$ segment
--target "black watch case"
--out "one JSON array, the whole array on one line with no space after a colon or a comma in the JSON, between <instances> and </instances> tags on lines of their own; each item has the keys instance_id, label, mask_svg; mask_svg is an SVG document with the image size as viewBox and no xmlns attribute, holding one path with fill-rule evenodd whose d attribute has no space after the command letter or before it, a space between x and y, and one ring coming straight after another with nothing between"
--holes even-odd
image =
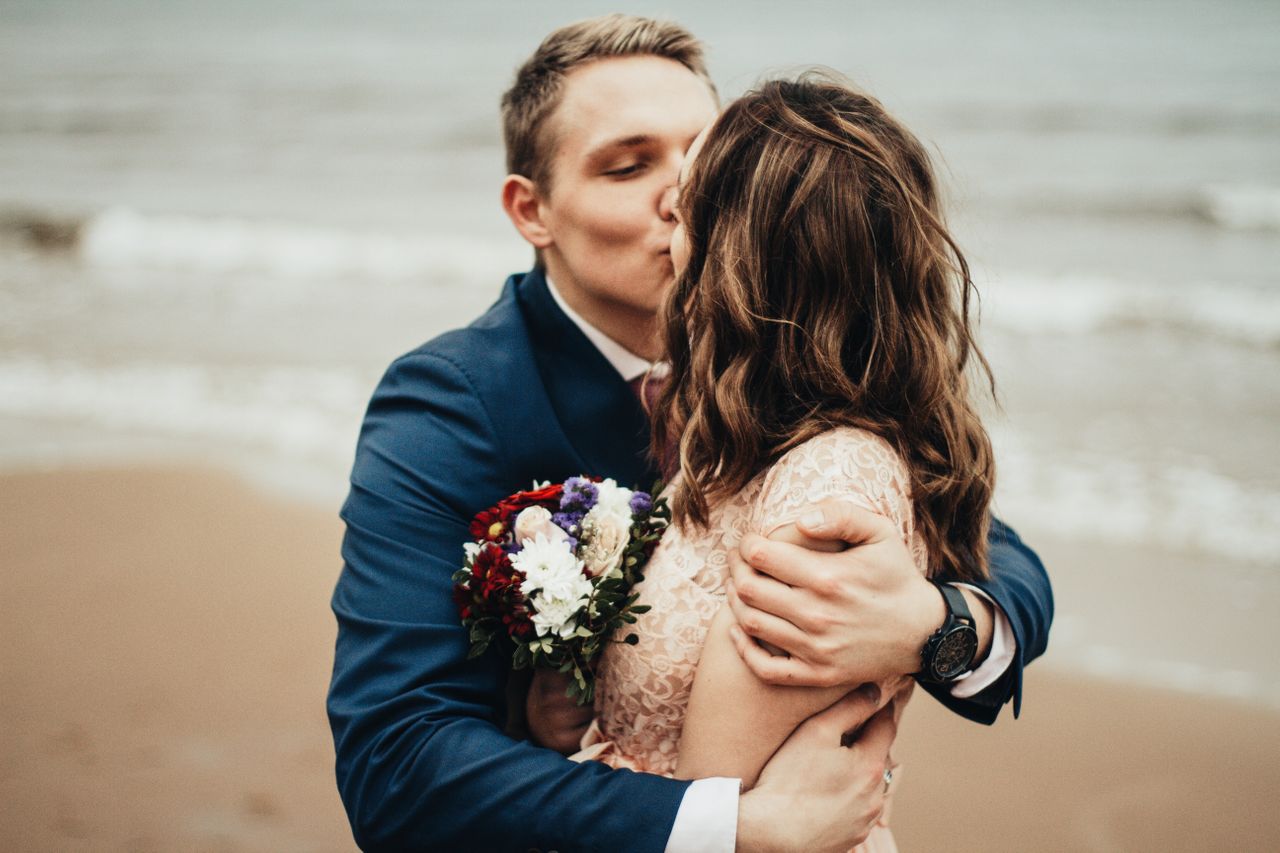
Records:
<instances>
[{"instance_id":1,"label":"black watch case","mask_svg":"<svg viewBox=\"0 0 1280 853\"><path fill-rule=\"evenodd\" d=\"M938 683L948 683L971 669L978 647L978 639L973 617L962 594L958 589L945 584L935 583L947 606L947 617L942 626L927 640L922 652L922 669L920 675L922 680Z\"/></svg>"}]
</instances>

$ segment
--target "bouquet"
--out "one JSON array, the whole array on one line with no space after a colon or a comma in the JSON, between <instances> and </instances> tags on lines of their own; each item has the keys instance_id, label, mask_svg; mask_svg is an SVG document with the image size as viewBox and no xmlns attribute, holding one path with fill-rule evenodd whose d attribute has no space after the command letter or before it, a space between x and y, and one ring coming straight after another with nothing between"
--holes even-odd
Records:
<instances>
[{"instance_id":1,"label":"bouquet","mask_svg":"<svg viewBox=\"0 0 1280 853\"><path fill-rule=\"evenodd\" d=\"M585 705L594 697L594 662L616 630L650 608L635 604L639 596L631 590L642 578L643 568L671 517L665 500L621 487L612 479L572 477L562 483L541 485L512 495L476 515L469 529L475 540L464 544L464 566L453 575L454 597L471 642L470 657L481 655L496 642L510 652L513 670L531 667L551 668L572 675L568 695ZM621 642L636 643L639 637L630 633Z\"/></svg>"}]
</instances>

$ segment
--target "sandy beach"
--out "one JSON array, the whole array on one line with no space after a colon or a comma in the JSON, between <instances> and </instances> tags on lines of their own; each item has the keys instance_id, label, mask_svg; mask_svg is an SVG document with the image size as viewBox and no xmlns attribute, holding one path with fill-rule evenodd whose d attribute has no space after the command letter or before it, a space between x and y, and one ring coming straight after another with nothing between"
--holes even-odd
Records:
<instances>
[{"instance_id":1,"label":"sandy beach","mask_svg":"<svg viewBox=\"0 0 1280 853\"><path fill-rule=\"evenodd\" d=\"M337 512L290 506L226 474L206 469L150 468L21 473L1 476L0 620L5 636L0 657L0 845L5 850L206 850L317 851L354 849L333 783L331 743L323 709L335 630L327 601L339 569ZM1074 678L1039 664L1028 671L1024 715L987 729L954 718L922 694L910 710L898 743L904 768L894 822L903 851L1150 850L1272 850L1280 848L1280 715L1240 705Z\"/></svg>"}]
</instances>

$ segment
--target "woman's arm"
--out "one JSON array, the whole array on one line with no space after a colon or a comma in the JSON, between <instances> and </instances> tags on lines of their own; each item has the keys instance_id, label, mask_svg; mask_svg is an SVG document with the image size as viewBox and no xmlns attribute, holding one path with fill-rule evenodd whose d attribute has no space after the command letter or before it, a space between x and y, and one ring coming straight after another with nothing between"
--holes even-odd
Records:
<instances>
[{"instance_id":1,"label":"woman's arm","mask_svg":"<svg viewBox=\"0 0 1280 853\"><path fill-rule=\"evenodd\" d=\"M753 786L763 766L787 737L809 716L832 705L848 692L848 687L823 688L774 686L761 681L748 669L736 652L729 631L735 620L726 602L712 622L697 670L680 746L676 777L688 779L722 776L742 779L746 788ZM768 538L826 551L841 550L843 544L809 539L791 523L773 532Z\"/></svg>"}]
</instances>

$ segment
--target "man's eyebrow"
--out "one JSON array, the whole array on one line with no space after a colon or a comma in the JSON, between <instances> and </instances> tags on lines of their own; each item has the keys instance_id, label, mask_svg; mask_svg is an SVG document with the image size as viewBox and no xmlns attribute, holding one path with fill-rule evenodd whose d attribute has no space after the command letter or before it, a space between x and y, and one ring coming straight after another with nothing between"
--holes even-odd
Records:
<instances>
[{"instance_id":1,"label":"man's eyebrow","mask_svg":"<svg viewBox=\"0 0 1280 853\"><path fill-rule=\"evenodd\" d=\"M643 134L627 136L611 139L594 146L587 154L587 158L595 158L617 149L641 147L650 143L655 139L652 135Z\"/></svg>"}]
</instances>

